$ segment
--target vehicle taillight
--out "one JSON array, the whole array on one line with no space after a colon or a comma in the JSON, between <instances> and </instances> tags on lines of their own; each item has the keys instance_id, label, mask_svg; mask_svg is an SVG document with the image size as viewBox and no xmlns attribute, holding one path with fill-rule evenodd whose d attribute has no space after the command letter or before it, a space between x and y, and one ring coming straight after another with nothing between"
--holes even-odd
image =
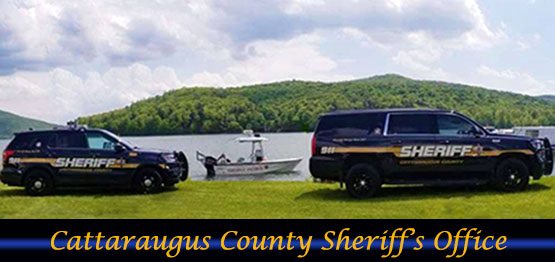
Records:
<instances>
[{"instance_id":1,"label":"vehicle taillight","mask_svg":"<svg viewBox=\"0 0 555 262\"><path fill-rule=\"evenodd\" d=\"M311 154L313 157L316 153L316 136L317 135L313 134L311 142Z\"/></svg>"},{"instance_id":2,"label":"vehicle taillight","mask_svg":"<svg viewBox=\"0 0 555 262\"><path fill-rule=\"evenodd\" d=\"M3 163L6 164L8 163L10 157L14 155L15 151L13 150L5 150L3 153Z\"/></svg>"}]
</instances>

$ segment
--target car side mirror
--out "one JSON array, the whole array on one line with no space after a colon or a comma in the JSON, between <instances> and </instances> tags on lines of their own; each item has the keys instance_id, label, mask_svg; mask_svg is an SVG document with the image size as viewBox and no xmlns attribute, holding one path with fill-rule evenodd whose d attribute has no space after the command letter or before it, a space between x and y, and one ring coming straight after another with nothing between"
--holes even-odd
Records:
<instances>
[{"instance_id":1,"label":"car side mirror","mask_svg":"<svg viewBox=\"0 0 555 262\"><path fill-rule=\"evenodd\" d=\"M126 148L122 145L123 144L118 143L116 144L115 144L114 148L116 152L121 152L125 151Z\"/></svg>"},{"instance_id":2,"label":"car side mirror","mask_svg":"<svg viewBox=\"0 0 555 262\"><path fill-rule=\"evenodd\" d=\"M483 135L483 134L477 127L473 126L469 132L470 134L475 136L478 137Z\"/></svg>"}]
</instances>

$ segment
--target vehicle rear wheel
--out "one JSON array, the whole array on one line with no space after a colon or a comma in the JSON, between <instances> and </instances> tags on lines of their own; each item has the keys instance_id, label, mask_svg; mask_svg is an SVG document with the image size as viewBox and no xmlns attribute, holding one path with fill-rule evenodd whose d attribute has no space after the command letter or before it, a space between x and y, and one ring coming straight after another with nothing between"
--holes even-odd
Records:
<instances>
[{"instance_id":1,"label":"vehicle rear wheel","mask_svg":"<svg viewBox=\"0 0 555 262\"><path fill-rule=\"evenodd\" d=\"M137 175L135 176L134 183L135 189L140 193L151 193L158 192L161 188L162 184L162 180L160 174L154 169L150 168L146 168L138 171Z\"/></svg>"},{"instance_id":2,"label":"vehicle rear wheel","mask_svg":"<svg viewBox=\"0 0 555 262\"><path fill-rule=\"evenodd\" d=\"M365 164L358 164L350 168L345 178L345 182L347 190L350 195L355 198L364 198L369 197L375 195L381 186L381 178L379 174L372 166Z\"/></svg>"},{"instance_id":3,"label":"vehicle rear wheel","mask_svg":"<svg viewBox=\"0 0 555 262\"><path fill-rule=\"evenodd\" d=\"M24 182L25 190L28 195L35 196L40 196L47 195L53 192L54 188L54 184L51 176L46 171L38 170L31 170L26 176Z\"/></svg>"},{"instance_id":4,"label":"vehicle rear wheel","mask_svg":"<svg viewBox=\"0 0 555 262\"><path fill-rule=\"evenodd\" d=\"M166 183L162 186L164 186L164 188L172 188L176 187L176 184L178 183Z\"/></svg>"},{"instance_id":5,"label":"vehicle rear wheel","mask_svg":"<svg viewBox=\"0 0 555 262\"><path fill-rule=\"evenodd\" d=\"M521 160L516 158L510 158L504 160L497 166L493 180L493 184L499 189L508 192L512 192L524 190L528 186L530 175L528 168L525 163Z\"/></svg>"}]
</instances>

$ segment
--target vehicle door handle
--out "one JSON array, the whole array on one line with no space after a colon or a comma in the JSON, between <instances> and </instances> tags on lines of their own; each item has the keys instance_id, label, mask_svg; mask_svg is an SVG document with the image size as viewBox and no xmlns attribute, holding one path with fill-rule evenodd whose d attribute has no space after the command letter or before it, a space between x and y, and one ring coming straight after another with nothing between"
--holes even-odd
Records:
<instances>
[{"instance_id":1,"label":"vehicle door handle","mask_svg":"<svg viewBox=\"0 0 555 262\"><path fill-rule=\"evenodd\" d=\"M393 145L398 145L402 144L402 140L395 140L391 142Z\"/></svg>"},{"instance_id":2,"label":"vehicle door handle","mask_svg":"<svg viewBox=\"0 0 555 262\"><path fill-rule=\"evenodd\" d=\"M440 143L445 144L450 144L450 141L448 140L444 140Z\"/></svg>"}]
</instances>

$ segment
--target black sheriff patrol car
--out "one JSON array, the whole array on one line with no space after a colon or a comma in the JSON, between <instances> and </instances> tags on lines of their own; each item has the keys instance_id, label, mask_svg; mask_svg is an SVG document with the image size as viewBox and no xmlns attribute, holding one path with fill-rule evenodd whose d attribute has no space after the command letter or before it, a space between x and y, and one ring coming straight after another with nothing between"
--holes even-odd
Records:
<instances>
[{"instance_id":1,"label":"black sheriff patrol car","mask_svg":"<svg viewBox=\"0 0 555 262\"><path fill-rule=\"evenodd\" d=\"M363 110L328 113L320 116L312 141L312 156L310 160L310 173L317 179L339 181L341 185L345 184L350 195L358 198L370 196L376 193L382 184L415 184L426 185L452 183L490 183L503 191L516 191L525 189L531 178L538 179L543 175L551 174L553 167L553 152L549 140L520 136L493 134L471 119L457 112L431 109L389 109L385 110Z\"/></svg>"},{"instance_id":2,"label":"black sheriff patrol car","mask_svg":"<svg viewBox=\"0 0 555 262\"><path fill-rule=\"evenodd\" d=\"M122 186L133 185L138 191L146 193L154 192L164 187L172 186L181 180L186 180L188 173L188 164L185 155L181 152L170 152L138 148L103 129L90 129L72 124L65 128L41 131L32 131L17 133L3 153L3 168L0 176L0 180L4 183L11 186L23 186L29 195L43 195L52 193L55 187L80 186Z\"/></svg>"}]
</instances>

